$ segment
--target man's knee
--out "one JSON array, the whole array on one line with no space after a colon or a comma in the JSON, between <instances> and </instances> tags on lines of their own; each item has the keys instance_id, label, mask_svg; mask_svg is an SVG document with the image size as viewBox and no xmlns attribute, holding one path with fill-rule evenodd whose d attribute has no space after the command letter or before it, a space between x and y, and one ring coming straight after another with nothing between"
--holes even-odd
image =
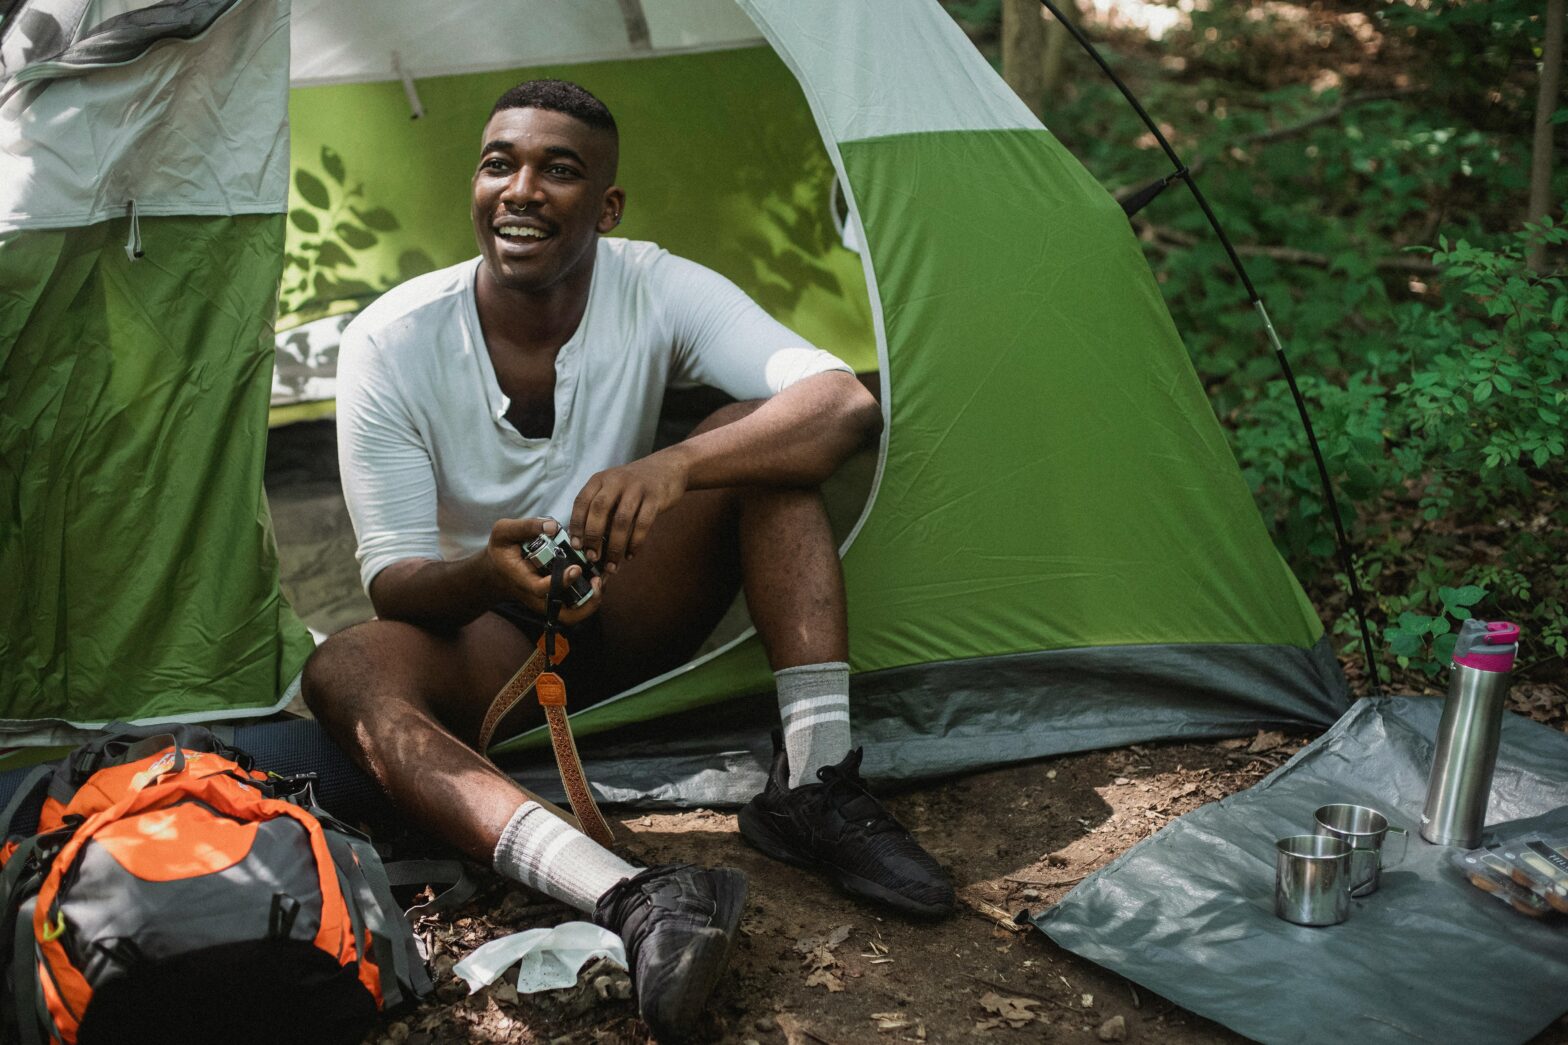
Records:
<instances>
[{"instance_id":1,"label":"man's knee","mask_svg":"<svg viewBox=\"0 0 1568 1045\"><path fill-rule=\"evenodd\" d=\"M385 685L394 653L397 637L388 633L404 626L378 621L367 621L334 634L315 650L307 662L302 675L302 695L307 706L318 720L329 726L355 717L357 707L373 692L385 692L399 688Z\"/></svg>"}]
</instances>

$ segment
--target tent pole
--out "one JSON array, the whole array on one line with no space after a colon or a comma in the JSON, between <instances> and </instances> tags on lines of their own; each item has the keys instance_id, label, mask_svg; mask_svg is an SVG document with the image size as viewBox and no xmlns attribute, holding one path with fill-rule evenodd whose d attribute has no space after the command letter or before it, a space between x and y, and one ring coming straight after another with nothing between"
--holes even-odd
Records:
<instances>
[{"instance_id":1,"label":"tent pole","mask_svg":"<svg viewBox=\"0 0 1568 1045\"><path fill-rule=\"evenodd\" d=\"M1360 628L1369 679L1373 694L1381 693L1381 682L1357 571L1331 479L1319 446L1304 398L1301 394L1282 342L1271 321L1265 307L1240 258L1189 169L1181 160L1164 135L1129 88L1110 67L1099 52L1072 20L1065 17L1051 0L1041 0L1042 4L1073 37L1110 79L1154 136L1174 168L1174 173L1165 179L1165 185L1173 178L1180 178L1187 186L1219 239L1244 287L1250 302L1259 316L1292 395L1316 465L1325 500L1333 522L1339 559L1349 583L1352 607Z\"/></svg>"}]
</instances>

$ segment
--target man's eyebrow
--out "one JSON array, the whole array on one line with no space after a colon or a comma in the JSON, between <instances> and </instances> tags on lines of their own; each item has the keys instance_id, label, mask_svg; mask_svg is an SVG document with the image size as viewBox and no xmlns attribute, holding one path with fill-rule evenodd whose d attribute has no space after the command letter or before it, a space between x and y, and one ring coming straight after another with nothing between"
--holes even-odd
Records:
<instances>
[{"instance_id":1,"label":"man's eyebrow","mask_svg":"<svg viewBox=\"0 0 1568 1045\"><path fill-rule=\"evenodd\" d=\"M576 151L567 146L555 145L546 147L544 151L546 156L566 158L574 161L585 168L589 167L587 161ZM504 139L496 139L485 143L481 150L481 155L486 155L493 151L511 153L515 147L514 142Z\"/></svg>"},{"instance_id":2,"label":"man's eyebrow","mask_svg":"<svg viewBox=\"0 0 1568 1045\"><path fill-rule=\"evenodd\" d=\"M556 157L563 157L571 159L583 166L589 166L582 156L573 149L563 146L550 146L545 149L546 155Z\"/></svg>"}]
</instances>

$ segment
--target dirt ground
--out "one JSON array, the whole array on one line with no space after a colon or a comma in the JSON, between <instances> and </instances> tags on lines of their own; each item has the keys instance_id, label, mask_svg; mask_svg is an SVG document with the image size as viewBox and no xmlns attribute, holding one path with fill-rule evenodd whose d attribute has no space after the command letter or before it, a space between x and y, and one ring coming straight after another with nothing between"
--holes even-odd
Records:
<instances>
[{"instance_id":1,"label":"dirt ground","mask_svg":"<svg viewBox=\"0 0 1568 1045\"><path fill-rule=\"evenodd\" d=\"M613 818L625 852L647 862L691 861L740 867L751 879L751 897L731 970L712 1001L700 1041L742 1043L947 1042L995 1036L1003 1040L1215 1042L1245 1040L1060 949L1031 927L1020 929L1011 919L1020 910L1037 911L1064 896L1078 881L1175 817L1252 784L1298 749L1304 739L1267 734L1259 738L1204 744L1153 745L1067 756L955 780L892 797L887 804L951 871L963 902L958 914L936 923L911 920L852 901L818 878L764 858L738 838L733 814L706 810ZM493 936L562 920L569 912L495 880L466 910L421 924L447 977L436 1000L416 1013L385 1025L371 1042L644 1042L649 1040L629 1001L600 1000L592 988L596 973L585 973L578 987L541 1002L499 983L469 998L466 985L449 975L449 963Z\"/></svg>"},{"instance_id":2,"label":"dirt ground","mask_svg":"<svg viewBox=\"0 0 1568 1045\"><path fill-rule=\"evenodd\" d=\"M890 796L887 804L950 870L964 903L959 913L941 923L919 923L851 901L821 880L763 857L741 842L732 811L609 814L625 854L647 863L688 862L739 867L750 876L751 897L731 966L710 1005L699 1040L744 1045L843 1045L862 1042L1119 1041L1203 1045L1247 1040L1054 945L1034 928L1014 925L1012 916L1054 904L1083 878L1177 817L1254 784L1312 738L1269 733L1219 742L1145 745L1059 757L925 786ZM450 966L492 938L581 916L476 868L485 886L467 907L416 923L432 952L438 993L420 1008L384 1020L366 1042L432 1045L451 1043L597 1043L639 1045L651 1039L635 1014L625 975L601 966L585 969L576 988L520 997L505 977L472 997ZM275 431L269 448L268 487L282 563L284 592L314 631L323 636L372 615L355 573L352 536L337 479L331 422ZM1568 728L1568 694L1559 686L1517 682L1511 693L1513 709L1559 728ZM1568 1021L1540 1034L1531 1045L1568 1044Z\"/></svg>"},{"instance_id":3,"label":"dirt ground","mask_svg":"<svg viewBox=\"0 0 1568 1045\"><path fill-rule=\"evenodd\" d=\"M1310 738L1272 733L1216 743L1151 745L1073 755L967 777L895 796L887 803L951 871L964 903L959 913L940 923L917 922L853 902L819 879L764 858L738 838L733 814L704 810L611 818L626 853L651 863L688 861L739 867L751 878L751 898L730 971L716 993L697 1040L745 1045L840 1045L859 1042L1118 1041L1204 1045L1248 1040L1057 946L1031 927L1020 930L1011 919L1020 910L1038 911L1062 898L1081 879L1182 814L1256 783ZM625 978L590 966L573 989L522 997L503 979L473 996L449 966L490 938L575 917L566 909L493 878L475 902L450 917L427 919L418 926L437 955L438 996L416 1012L386 1023L366 1041L423 1045L454 1042L640 1044L651 1040L625 995ZM1567 1020L1537 1037L1533 1045L1568 1042Z\"/></svg>"}]
</instances>

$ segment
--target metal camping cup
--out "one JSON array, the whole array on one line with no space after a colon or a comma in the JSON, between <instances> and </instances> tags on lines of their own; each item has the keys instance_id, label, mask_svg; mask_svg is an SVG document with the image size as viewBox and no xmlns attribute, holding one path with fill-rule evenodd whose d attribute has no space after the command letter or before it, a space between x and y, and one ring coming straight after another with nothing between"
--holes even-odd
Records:
<instances>
[{"instance_id":1,"label":"metal camping cup","mask_svg":"<svg viewBox=\"0 0 1568 1045\"><path fill-rule=\"evenodd\" d=\"M1342 923L1349 915L1352 846L1339 838L1310 834L1281 838L1276 844L1275 912L1278 917L1299 925L1324 926Z\"/></svg>"},{"instance_id":2,"label":"metal camping cup","mask_svg":"<svg viewBox=\"0 0 1568 1045\"><path fill-rule=\"evenodd\" d=\"M1320 807L1315 813L1315 834L1339 839L1352 846L1350 895L1359 898L1377 891L1382 867L1397 865L1406 855L1408 844L1408 832L1401 828L1391 827L1386 817L1375 809L1351 804L1333 804ZM1391 861L1383 860L1383 848L1386 837L1391 832L1400 838L1399 855Z\"/></svg>"}]
</instances>

